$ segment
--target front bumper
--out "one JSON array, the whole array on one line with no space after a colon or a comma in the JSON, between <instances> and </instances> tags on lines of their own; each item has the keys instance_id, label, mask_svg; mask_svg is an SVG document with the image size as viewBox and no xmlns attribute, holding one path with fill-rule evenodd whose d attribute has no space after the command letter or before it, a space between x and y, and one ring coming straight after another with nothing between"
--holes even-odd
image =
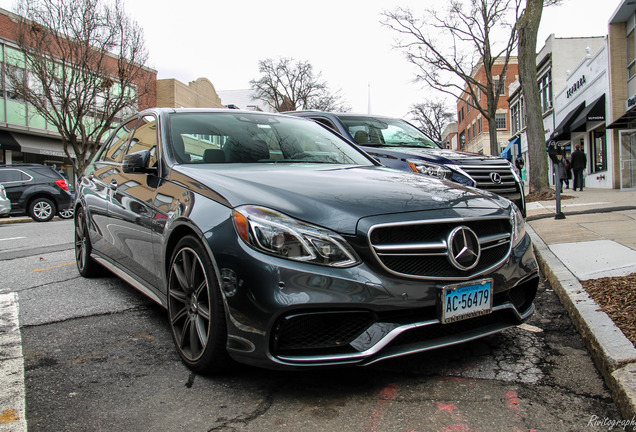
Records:
<instances>
[{"instance_id":1,"label":"front bumper","mask_svg":"<svg viewBox=\"0 0 636 432\"><path fill-rule=\"evenodd\" d=\"M367 263L343 270L301 263L264 255L231 238L209 237L211 250L220 250L214 243L223 242L225 252L216 254L215 258L220 272L220 283L224 296L228 326L228 352L236 361L268 368L301 368L346 365L367 365L385 359L456 344L495 333L525 321L534 311L534 299L539 281L537 264L527 234L500 267L475 279L493 278L493 309L491 314L442 325L438 312L441 290L449 281L419 280L397 277Z\"/></svg>"}]
</instances>

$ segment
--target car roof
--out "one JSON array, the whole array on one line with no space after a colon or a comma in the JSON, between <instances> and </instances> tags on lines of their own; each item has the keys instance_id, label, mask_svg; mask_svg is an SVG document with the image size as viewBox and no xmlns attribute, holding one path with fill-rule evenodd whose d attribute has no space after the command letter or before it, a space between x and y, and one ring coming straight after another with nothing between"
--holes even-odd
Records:
<instances>
[{"instance_id":1,"label":"car roof","mask_svg":"<svg viewBox=\"0 0 636 432\"><path fill-rule=\"evenodd\" d=\"M294 113L305 114L316 114L329 116L333 116L342 118L353 117L365 117L377 119L381 119L404 120L398 117L394 117L383 115L369 114L361 113L339 112L335 112L312 110L301 110L297 111L289 111L284 113L294 115Z\"/></svg>"}]
</instances>

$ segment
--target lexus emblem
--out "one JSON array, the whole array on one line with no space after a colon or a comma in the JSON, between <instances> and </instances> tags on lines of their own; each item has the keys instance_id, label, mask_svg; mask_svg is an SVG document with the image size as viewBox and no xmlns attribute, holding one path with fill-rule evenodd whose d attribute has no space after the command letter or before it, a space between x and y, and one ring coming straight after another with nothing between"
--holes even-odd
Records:
<instances>
[{"instance_id":1,"label":"lexus emblem","mask_svg":"<svg viewBox=\"0 0 636 432\"><path fill-rule=\"evenodd\" d=\"M491 174L490 172L490 178L493 183L497 184L501 184L502 180L502 179L500 174L496 172L492 172Z\"/></svg>"},{"instance_id":2,"label":"lexus emblem","mask_svg":"<svg viewBox=\"0 0 636 432\"><path fill-rule=\"evenodd\" d=\"M467 226L458 226L449 233L447 245L448 257L452 265L458 269L464 271L470 270L476 266L479 260L481 252L480 247L479 240L475 232Z\"/></svg>"}]
</instances>

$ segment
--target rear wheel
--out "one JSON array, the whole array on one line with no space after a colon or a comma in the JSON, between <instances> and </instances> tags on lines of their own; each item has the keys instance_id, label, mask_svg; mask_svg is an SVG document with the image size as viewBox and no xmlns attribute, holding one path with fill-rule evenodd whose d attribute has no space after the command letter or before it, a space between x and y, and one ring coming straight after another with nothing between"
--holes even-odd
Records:
<instances>
[{"instance_id":1,"label":"rear wheel","mask_svg":"<svg viewBox=\"0 0 636 432\"><path fill-rule=\"evenodd\" d=\"M59 211L58 214L59 217L65 219L69 219L73 218L74 214L74 212L72 208L70 208L68 209Z\"/></svg>"},{"instance_id":2,"label":"rear wheel","mask_svg":"<svg viewBox=\"0 0 636 432\"><path fill-rule=\"evenodd\" d=\"M176 246L170 262L168 285L168 312L174 343L181 358L188 368L199 373L219 372L227 368L232 363L226 350L227 332L223 302L218 285L214 276L212 263L204 248L196 237L189 235L181 239Z\"/></svg>"},{"instance_id":3,"label":"rear wheel","mask_svg":"<svg viewBox=\"0 0 636 432\"><path fill-rule=\"evenodd\" d=\"M53 202L49 199L44 197L38 197L31 202L29 206L29 214L35 221L40 222L45 222L51 220L55 214L55 206Z\"/></svg>"},{"instance_id":4,"label":"rear wheel","mask_svg":"<svg viewBox=\"0 0 636 432\"><path fill-rule=\"evenodd\" d=\"M75 244L75 255L77 268L80 275L87 278L97 276L101 273L101 266L94 260L91 257L92 246L90 240L85 213L80 207L75 215L75 232L74 236Z\"/></svg>"}]
</instances>

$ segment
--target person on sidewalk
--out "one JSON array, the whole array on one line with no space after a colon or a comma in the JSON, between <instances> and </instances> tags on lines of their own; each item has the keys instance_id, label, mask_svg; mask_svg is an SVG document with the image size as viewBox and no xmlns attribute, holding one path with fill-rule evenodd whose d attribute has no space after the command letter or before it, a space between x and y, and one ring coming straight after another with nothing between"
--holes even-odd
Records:
<instances>
[{"instance_id":1,"label":"person on sidewalk","mask_svg":"<svg viewBox=\"0 0 636 432\"><path fill-rule=\"evenodd\" d=\"M586 156L584 152L580 150L580 146L581 145L577 144L574 151L571 156L571 165L574 175L573 190L576 191L577 187L582 191L583 189L583 173L585 169L587 164L587 160Z\"/></svg>"},{"instance_id":2,"label":"person on sidewalk","mask_svg":"<svg viewBox=\"0 0 636 432\"><path fill-rule=\"evenodd\" d=\"M563 185L566 184L569 188L569 183L567 175L568 165L567 159L564 156L558 155L558 163L556 164L556 168L558 171L560 182L560 191L563 191Z\"/></svg>"}]
</instances>

